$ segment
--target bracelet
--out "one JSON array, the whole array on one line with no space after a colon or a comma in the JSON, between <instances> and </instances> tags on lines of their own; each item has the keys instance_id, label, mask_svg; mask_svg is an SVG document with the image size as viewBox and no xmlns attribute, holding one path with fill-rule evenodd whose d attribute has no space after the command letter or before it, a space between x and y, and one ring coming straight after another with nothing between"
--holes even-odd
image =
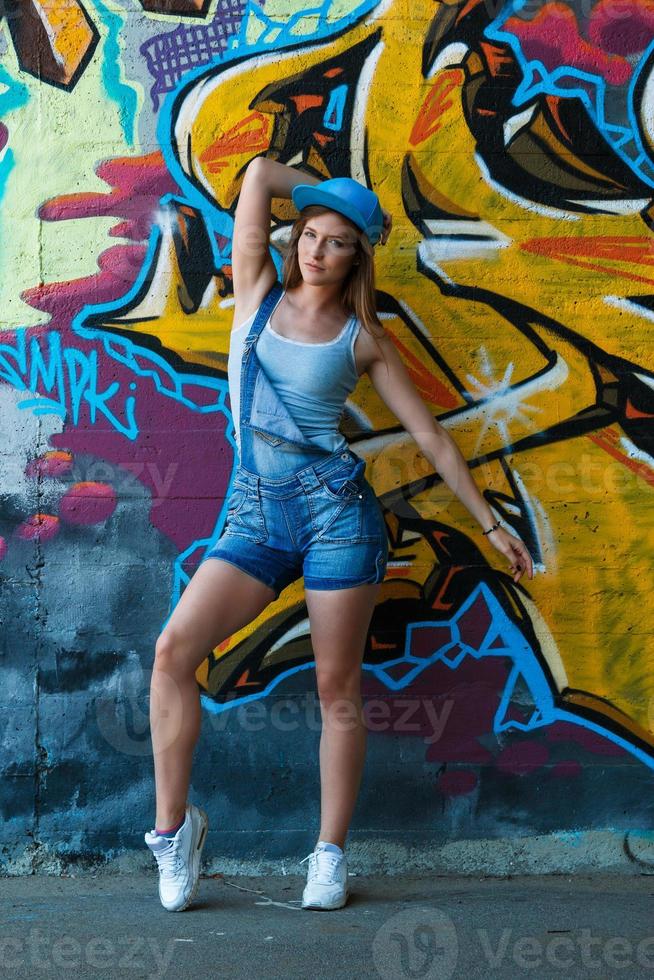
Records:
<instances>
[{"instance_id":1,"label":"bracelet","mask_svg":"<svg viewBox=\"0 0 654 980\"><path fill-rule=\"evenodd\" d=\"M499 520L494 524L488 530L484 531L481 531L482 535L487 535L501 526L501 522Z\"/></svg>"}]
</instances>

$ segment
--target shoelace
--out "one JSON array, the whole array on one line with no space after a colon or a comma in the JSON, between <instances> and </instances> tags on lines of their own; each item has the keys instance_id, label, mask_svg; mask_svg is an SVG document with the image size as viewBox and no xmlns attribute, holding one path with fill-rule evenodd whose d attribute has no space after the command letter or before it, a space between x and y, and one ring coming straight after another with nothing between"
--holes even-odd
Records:
<instances>
[{"instance_id":1,"label":"shoelace","mask_svg":"<svg viewBox=\"0 0 654 980\"><path fill-rule=\"evenodd\" d=\"M299 862L301 864L309 860L309 869L308 876L310 881L318 881L323 884L332 884L337 882L335 871L339 861L339 854L322 849L311 853Z\"/></svg>"},{"instance_id":2,"label":"shoelace","mask_svg":"<svg viewBox=\"0 0 654 980\"><path fill-rule=\"evenodd\" d=\"M181 868L182 863L180 858L178 842L171 841L168 847L160 851L154 852L160 873L164 877L176 877Z\"/></svg>"}]
</instances>

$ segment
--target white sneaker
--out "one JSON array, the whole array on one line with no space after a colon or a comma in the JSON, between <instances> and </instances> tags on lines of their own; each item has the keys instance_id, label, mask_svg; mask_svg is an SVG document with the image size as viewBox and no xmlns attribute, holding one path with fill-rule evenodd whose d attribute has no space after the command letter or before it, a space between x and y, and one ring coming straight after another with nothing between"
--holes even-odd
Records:
<instances>
[{"instance_id":1,"label":"white sneaker","mask_svg":"<svg viewBox=\"0 0 654 980\"><path fill-rule=\"evenodd\" d=\"M319 847L300 862L309 861L307 883L304 889L302 899L302 908L326 910L338 909L345 905L349 894L347 884L347 860L344 853L338 853Z\"/></svg>"},{"instance_id":2,"label":"white sneaker","mask_svg":"<svg viewBox=\"0 0 654 980\"><path fill-rule=\"evenodd\" d=\"M194 898L198 888L201 856L208 827L208 821L206 812L190 803L186 805L185 822L171 839L157 834L155 829L144 834L145 842L155 856L159 872L159 894L162 905L169 911L180 911L186 908Z\"/></svg>"}]
</instances>

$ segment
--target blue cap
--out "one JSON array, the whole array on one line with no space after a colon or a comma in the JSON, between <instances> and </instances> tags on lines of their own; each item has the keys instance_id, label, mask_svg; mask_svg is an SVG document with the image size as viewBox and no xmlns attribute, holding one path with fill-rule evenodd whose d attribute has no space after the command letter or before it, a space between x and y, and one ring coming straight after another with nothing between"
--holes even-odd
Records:
<instances>
[{"instance_id":1,"label":"blue cap","mask_svg":"<svg viewBox=\"0 0 654 980\"><path fill-rule=\"evenodd\" d=\"M299 211L310 205L320 205L343 214L363 231L372 245L377 244L381 237L383 226L383 215L377 194L352 178L338 177L325 180L316 185L300 184L295 186L291 193L294 204Z\"/></svg>"}]
</instances>

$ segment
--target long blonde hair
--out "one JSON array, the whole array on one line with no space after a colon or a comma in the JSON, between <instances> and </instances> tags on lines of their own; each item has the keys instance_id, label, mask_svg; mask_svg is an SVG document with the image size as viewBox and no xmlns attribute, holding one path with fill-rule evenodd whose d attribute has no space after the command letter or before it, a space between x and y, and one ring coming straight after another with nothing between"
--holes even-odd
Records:
<instances>
[{"instance_id":1,"label":"long blonde hair","mask_svg":"<svg viewBox=\"0 0 654 980\"><path fill-rule=\"evenodd\" d=\"M354 314L370 335L378 342L374 329L383 327L376 311L376 291L373 247L365 234L351 221L339 213L339 217L343 218L356 231L356 259L343 282L341 297L342 305L347 313ZM303 279L298 258L298 242L306 224L310 218L334 211L321 205L310 205L303 209L300 216L293 224L288 242L280 248L283 256L282 285L285 290L292 289L299 285Z\"/></svg>"}]
</instances>

